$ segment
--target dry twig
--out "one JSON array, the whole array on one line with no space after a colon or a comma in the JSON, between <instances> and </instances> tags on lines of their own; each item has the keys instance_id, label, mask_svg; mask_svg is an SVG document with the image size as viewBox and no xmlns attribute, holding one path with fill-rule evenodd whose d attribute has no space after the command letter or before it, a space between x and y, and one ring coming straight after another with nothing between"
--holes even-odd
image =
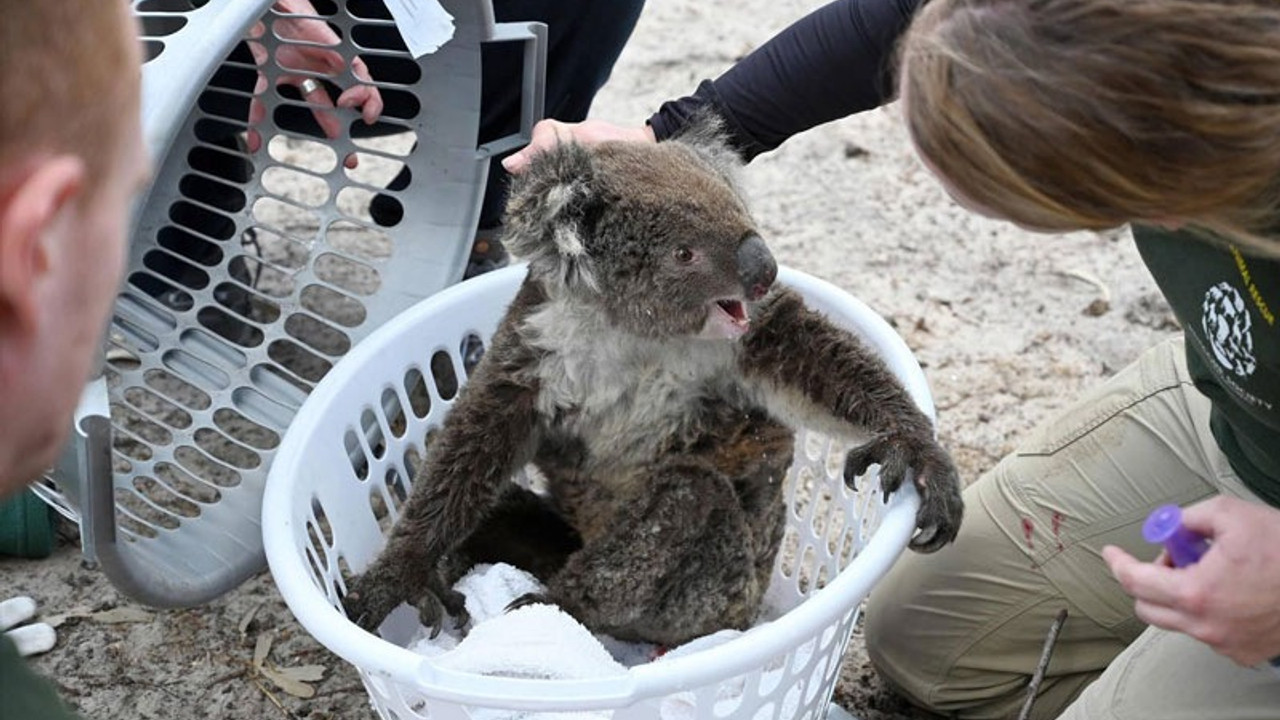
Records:
<instances>
[{"instance_id":1,"label":"dry twig","mask_svg":"<svg viewBox=\"0 0 1280 720\"><path fill-rule=\"evenodd\" d=\"M1063 608L1058 613L1050 628L1043 647L1042 654L1028 686L1027 696L1021 711L1018 716L1018 720L1028 720L1040 686L1046 673L1056 642L1068 615L1067 609Z\"/></svg>"}]
</instances>

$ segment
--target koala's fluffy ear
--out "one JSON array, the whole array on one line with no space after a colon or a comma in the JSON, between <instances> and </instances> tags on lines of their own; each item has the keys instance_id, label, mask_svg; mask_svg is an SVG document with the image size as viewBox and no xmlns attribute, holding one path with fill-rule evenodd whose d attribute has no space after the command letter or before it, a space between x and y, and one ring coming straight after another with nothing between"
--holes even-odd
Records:
<instances>
[{"instance_id":1,"label":"koala's fluffy ear","mask_svg":"<svg viewBox=\"0 0 1280 720\"><path fill-rule=\"evenodd\" d=\"M512 253L529 262L532 273L567 284L580 281L594 287L586 241L593 232L603 205L596 183L596 174L590 151L575 143L563 143L537 155L523 173L513 178L507 203L502 241Z\"/></svg>"},{"instance_id":2,"label":"koala's fluffy ear","mask_svg":"<svg viewBox=\"0 0 1280 720\"><path fill-rule=\"evenodd\" d=\"M729 142L724 119L710 108L701 108L688 118L688 122L667 140L681 143L689 147L737 189L738 183L738 173L744 164L743 159Z\"/></svg>"}]
</instances>

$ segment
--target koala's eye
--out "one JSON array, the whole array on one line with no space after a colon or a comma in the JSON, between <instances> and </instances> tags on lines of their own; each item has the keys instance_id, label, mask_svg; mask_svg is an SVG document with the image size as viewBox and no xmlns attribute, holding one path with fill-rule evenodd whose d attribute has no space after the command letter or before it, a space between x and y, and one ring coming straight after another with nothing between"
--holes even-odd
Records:
<instances>
[{"instance_id":1,"label":"koala's eye","mask_svg":"<svg viewBox=\"0 0 1280 720\"><path fill-rule=\"evenodd\" d=\"M677 261L681 263L689 263L693 261L695 256L694 252L690 248L681 246L674 251L674 256Z\"/></svg>"}]
</instances>

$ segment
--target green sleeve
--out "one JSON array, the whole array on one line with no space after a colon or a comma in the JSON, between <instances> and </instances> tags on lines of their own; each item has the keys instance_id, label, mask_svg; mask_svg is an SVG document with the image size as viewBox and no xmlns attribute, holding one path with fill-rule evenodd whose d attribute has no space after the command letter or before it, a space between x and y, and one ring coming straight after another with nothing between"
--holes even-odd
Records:
<instances>
[{"instance_id":1,"label":"green sleeve","mask_svg":"<svg viewBox=\"0 0 1280 720\"><path fill-rule=\"evenodd\" d=\"M81 720L58 697L53 685L34 671L19 654L15 645L6 637L0 634L0 720Z\"/></svg>"}]
</instances>

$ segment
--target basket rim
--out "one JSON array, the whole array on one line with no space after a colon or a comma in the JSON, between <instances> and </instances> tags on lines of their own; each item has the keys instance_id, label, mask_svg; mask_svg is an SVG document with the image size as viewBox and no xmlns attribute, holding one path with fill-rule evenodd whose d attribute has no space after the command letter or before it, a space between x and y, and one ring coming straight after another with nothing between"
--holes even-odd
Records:
<instances>
[{"instance_id":1,"label":"basket rim","mask_svg":"<svg viewBox=\"0 0 1280 720\"><path fill-rule=\"evenodd\" d=\"M323 645L370 676L410 686L425 695L447 701L526 710L581 710L621 708L646 698L692 688L756 669L775 657L800 647L854 608L848 598L863 599L903 551L914 530L919 498L911 482L891 497L876 531L849 564L796 608L721 645L664 662L641 664L609 678L589 680L541 680L485 676L437 667L428 658L359 628L328 602L294 546L294 526L289 508L298 496L294 482L303 447L348 377L379 353L385 340L419 326L421 316L432 316L474 296L498 295L523 279L528 265L518 264L462 282L426 298L378 328L340 360L310 394L283 437L267 479L262 507L263 538L268 564L279 591L299 623ZM792 268L779 267L778 282L859 319L859 329L893 367L904 368L909 377L900 377L916 402L932 418L932 400L922 371L905 343L883 318L855 297L832 284Z\"/></svg>"}]
</instances>

